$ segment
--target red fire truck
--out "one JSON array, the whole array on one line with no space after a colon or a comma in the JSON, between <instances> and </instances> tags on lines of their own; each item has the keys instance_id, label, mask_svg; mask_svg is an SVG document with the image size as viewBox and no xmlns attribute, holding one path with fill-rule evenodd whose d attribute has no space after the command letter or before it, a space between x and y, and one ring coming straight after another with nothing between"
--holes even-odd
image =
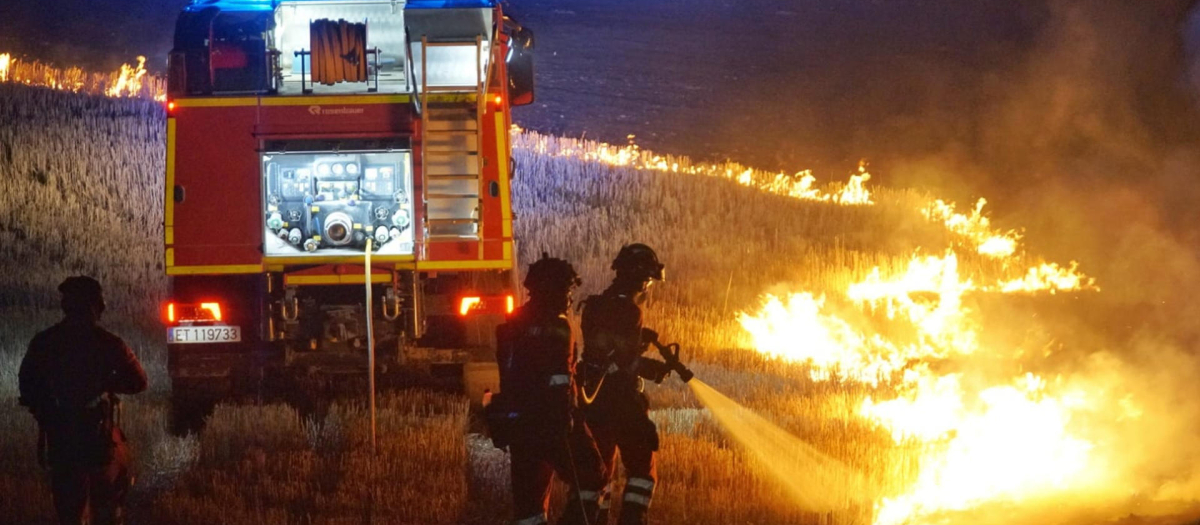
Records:
<instances>
[{"instance_id":1,"label":"red fire truck","mask_svg":"<svg viewBox=\"0 0 1200 525\"><path fill-rule=\"evenodd\" d=\"M179 17L170 59L164 216L165 268L173 287L165 313L168 329L169 369L176 389L246 384L273 370L308 372L366 371L369 325L380 364L457 377L464 363L483 360L494 343L492 329L517 302L510 188L510 107L532 103L532 34L504 14L495 0L195 0Z\"/></svg>"}]
</instances>

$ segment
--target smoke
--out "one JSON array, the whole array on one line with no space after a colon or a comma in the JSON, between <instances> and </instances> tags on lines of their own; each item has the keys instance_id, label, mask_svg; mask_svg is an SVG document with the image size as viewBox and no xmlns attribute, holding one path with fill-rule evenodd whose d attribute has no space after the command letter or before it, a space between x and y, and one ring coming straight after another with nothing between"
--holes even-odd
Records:
<instances>
[{"instance_id":1,"label":"smoke","mask_svg":"<svg viewBox=\"0 0 1200 525\"><path fill-rule=\"evenodd\" d=\"M1121 474L1126 496L1147 502L1200 500L1200 435L1200 388L1193 375L1199 371L1200 305L1192 297L1200 285L1200 206L1200 111L1200 12L1195 1L1123 2L1114 0L1050 1L1047 19L1026 62L1011 72L1012 77L991 87L990 102L975 115L981 132L935 155L912 158L897 165L897 178L928 179L932 170L954 185L955 175L972 177L957 186L986 193L1000 212L999 222L1026 225L1029 251L1058 261L1080 260L1086 272L1097 277L1103 292L1082 304L1063 306L1070 312L1032 323L1073 345L1058 349L1051 368L1111 405L1124 407L1121 414L1097 414L1087 425L1103 438L1098 445L1112 461L1108 471Z\"/></svg>"}]
</instances>

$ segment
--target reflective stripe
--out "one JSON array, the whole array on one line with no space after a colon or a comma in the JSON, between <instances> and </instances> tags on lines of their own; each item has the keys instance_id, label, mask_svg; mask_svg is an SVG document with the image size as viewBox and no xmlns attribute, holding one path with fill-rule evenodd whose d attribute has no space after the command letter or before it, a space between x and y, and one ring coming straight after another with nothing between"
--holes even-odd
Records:
<instances>
[{"instance_id":1,"label":"reflective stripe","mask_svg":"<svg viewBox=\"0 0 1200 525\"><path fill-rule=\"evenodd\" d=\"M623 498L625 502L637 504L644 507L649 507L650 505L651 497L644 495L628 492L626 492Z\"/></svg>"},{"instance_id":2,"label":"reflective stripe","mask_svg":"<svg viewBox=\"0 0 1200 525\"><path fill-rule=\"evenodd\" d=\"M558 374L550 376L549 381L549 386L562 386L570 384L570 376L566 374Z\"/></svg>"},{"instance_id":3,"label":"reflective stripe","mask_svg":"<svg viewBox=\"0 0 1200 525\"><path fill-rule=\"evenodd\" d=\"M652 480L644 478L631 477L627 481L627 486L634 487L648 491L652 491L656 483Z\"/></svg>"},{"instance_id":4,"label":"reflective stripe","mask_svg":"<svg viewBox=\"0 0 1200 525\"><path fill-rule=\"evenodd\" d=\"M544 514L541 514L515 521L514 525L543 525L547 524L547 520Z\"/></svg>"},{"instance_id":5,"label":"reflective stripe","mask_svg":"<svg viewBox=\"0 0 1200 525\"><path fill-rule=\"evenodd\" d=\"M597 501L599 498L599 492L593 491L579 491L578 495L581 501Z\"/></svg>"}]
</instances>

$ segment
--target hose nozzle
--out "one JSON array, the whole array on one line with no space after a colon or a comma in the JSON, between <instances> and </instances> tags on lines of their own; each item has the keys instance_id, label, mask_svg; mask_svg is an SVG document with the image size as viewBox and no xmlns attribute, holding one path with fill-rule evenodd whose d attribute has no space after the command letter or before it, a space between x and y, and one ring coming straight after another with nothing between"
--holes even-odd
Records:
<instances>
[{"instance_id":1,"label":"hose nozzle","mask_svg":"<svg viewBox=\"0 0 1200 525\"><path fill-rule=\"evenodd\" d=\"M676 373L684 383L688 382L695 376L691 370L681 363L680 358L681 349L679 343L674 343L663 345L656 340L652 342L659 352L670 369Z\"/></svg>"},{"instance_id":2,"label":"hose nozzle","mask_svg":"<svg viewBox=\"0 0 1200 525\"><path fill-rule=\"evenodd\" d=\"M694 373L688 368L680 363L674 363L673 369L678 375L683 382L687 383L694 377Z\"/></svg>"}]
</instances>

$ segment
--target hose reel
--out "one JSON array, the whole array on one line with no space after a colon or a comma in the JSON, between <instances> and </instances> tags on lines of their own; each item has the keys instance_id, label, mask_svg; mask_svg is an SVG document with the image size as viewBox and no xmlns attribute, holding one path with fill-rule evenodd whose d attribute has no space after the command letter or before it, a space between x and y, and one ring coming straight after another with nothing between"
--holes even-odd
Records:
<instances>
[{"instance_id":1,"label":"hose reel","mask_svg":"<svg viewBox=\"0 0 1200 525\"><path fill-rule=\"evenodd\" d=\"M364 82L368 80L367 61L367 23L353 23L343 20L318 19L310 22L310 41L312 72L312 82L331 86L339 82Z\"/></svg>"}]
</instances>

